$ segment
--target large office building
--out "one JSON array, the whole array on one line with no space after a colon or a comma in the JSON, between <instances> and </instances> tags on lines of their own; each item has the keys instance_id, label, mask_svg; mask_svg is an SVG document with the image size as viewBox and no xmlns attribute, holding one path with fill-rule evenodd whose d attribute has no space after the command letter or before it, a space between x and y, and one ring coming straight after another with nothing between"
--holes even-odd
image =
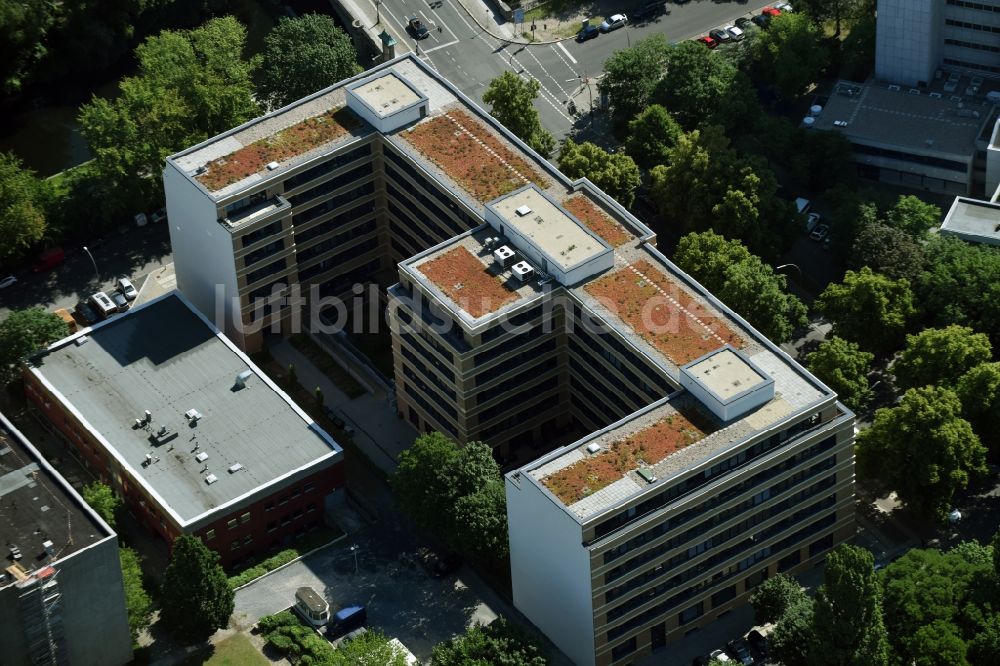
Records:
<instances>
[{"instance_id":1,"label":"large office building","mask_svg":"<svg viewBox=\"0 0 1000 666\"><path fill-rule=\"evenodd\" d=\"M35 447L0 413L0 539L4 544L5 562L0 577L0 659L7 666L32 666L40 664L70 664L84 666L120 666L133 660L117 535L84 501Z\"/></svg>"},{"instance_id":2,"label":"large office building","mask_svg":"<svg viewBox=\"0 0 1000 666\"><path fill-rule=\"evenodd\" d=\"M244 346L260 345L261 333L240 334L240 326L259 320L285 331L295 312L281 292L290 281L317 285L321 296L350 293L354 281L390 284L382 297L391 319L398 415L419 429L442 431L458 441L485 440L513 469L506 478L514 601L576 664L628 664L657 651L668 664L666 646L746 601L750 589L778 571L796 573L817 563L829 549L853 534L853 417L819 381L659 253L652 231L584 178L573 182L523 144L419 59L407 55L169 158L165 176L179 284L207 314L219 313ZM240 297L218 307L217 284ZM254 299L261 294L270 307L258 309Z\"/></svg>"},{"instance_id":3,"label":"large office building","mask_svg":"<svg viewBox=\"0 0 1000 666\"><path fill-rule=\"evenodd\" d=\"M24 368L26 394L44 422L66 442L67 449L124 500L127 507L149 530L169 543L180 534L196 535L220 554L224 566L267 552L324 523L326 512L343 483L342 449L266 375L178 292L172 292L56 343L28 360Z\"/></svg>"},{"instance_id":4,"label":"large office building","mask_svg":"<svg viewBox=\"0 0 1000 666\"><path fill-rule=\"evenodd\" d=\"M957 71L974 76L1000 78L1000 3L995 0L877 0L876 78L908 86L927 86L944 72Z\"/></svg>"}]
</instances>

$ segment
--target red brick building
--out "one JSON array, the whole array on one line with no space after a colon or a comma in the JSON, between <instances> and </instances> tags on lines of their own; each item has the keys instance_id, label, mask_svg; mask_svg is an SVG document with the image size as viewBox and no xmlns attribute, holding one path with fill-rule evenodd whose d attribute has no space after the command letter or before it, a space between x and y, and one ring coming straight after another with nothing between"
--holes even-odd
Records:
<instances>
[{"instance_id":1,"label":"red brick building","mask_svg":"<svg viewBox=\"0 0 1000 666\"><path fill-rule=\"evenodd\" d=\"M343 486L342 448L177 292L172 293L64 339L32 359L24 368L26 394L51 426L64 437L71 452L123 498L131 512L169 543L179 534L197 534L230 565L272 549L324 523L326 511Z\"/></svg>"}]
</instances>

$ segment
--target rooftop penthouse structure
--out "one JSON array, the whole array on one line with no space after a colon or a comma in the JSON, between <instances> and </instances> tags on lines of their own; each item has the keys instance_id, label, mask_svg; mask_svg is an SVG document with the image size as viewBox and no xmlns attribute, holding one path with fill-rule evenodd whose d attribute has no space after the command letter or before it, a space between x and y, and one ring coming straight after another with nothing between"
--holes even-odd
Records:
<instances>
[{"instance_id":1,"label":"rooftop penthouse structure","mask_svg":"<svg viewBox=\"0 0 1000 666\"><path fill-rule=\"evenodd\" d=\"M343 293L356 281L378 281L391 324L397 411L420 431L438 430L460 442L485 440L505 463L514 604L578 665L633 663L660 650L746 601L752 588L778 571L795 573L815 564L830 548L853 534L853 417L830 390L660 253L652 230L587 180L569 180L418 59L404 56L170 158L165 174L180 288L209 313L215 306L211 292L227 271L242 299L279 280L316 284L321 295ZM307 117L333 113L347 129L317 148L254 167L222 179L219 155L286 132ZM227 205L254 200L271 217L234 230L223 218ZM182 248L206 235L219 236L218 253L202 244L186 259ZM291 321L282 304L261 311L264 323ZM276 272L243 277L280 255L287 259ZM247 266L241 257L265 247L277 248ZM253 321L251 301L240 300L233 312ZM260 335L241 333L241 345L260 344ZM205 187L207 177L223 189Z\"/></svg>"}]
</instances>

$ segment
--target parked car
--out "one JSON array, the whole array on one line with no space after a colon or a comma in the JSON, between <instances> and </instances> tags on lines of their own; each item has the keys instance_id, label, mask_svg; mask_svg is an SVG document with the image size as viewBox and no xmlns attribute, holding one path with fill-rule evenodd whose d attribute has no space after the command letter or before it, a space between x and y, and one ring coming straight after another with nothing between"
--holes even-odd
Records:
<instances>
[{"instance_id":1,"label":"parked car","mask_svg":"<svg viewBox=\"0 0 1000 666\"><path fill-rule=\"evenodd\" d=\"M744 17L740 17L735 20L735 26L739 28L744 31L748 29L752 23L751 19Z\"/></svg>"},{"instance_id":2,"label":"parked car","mask_svg":"<svg viewBox=\"0 0 1000 666\"><path fill-rule=\"evenodd\" d=\"M330 610L328 601L312 588L312 587L305 586L297 588L295 596L295 602L292 608L298 613L310 624L315 627L321 627L327 624L330 619Z\"/></svg>"},{"instance_id":3,"label":"parked car","mask_svg":"<svg viewBox=\"0 0 1000 666\"><path fill-rule=\"evenodd\" d=\"M773 18L781 14L781 10L774 7L766 7L761 10L761 15L767 15Z\"/></svg>"},{"instance_id":4,"label":"parked car","mask_svg":"<svg viewBox=\"0 0 1000 666\"><path fill-rule=\"evenodd\" d=\"M408 19L407 28L414 38L418 40L427 38L430 34L429 31L425 25L418 17L415 16Z\"/></svg>"},{"instance_id":5,"label":"parked car","mask_svg":"<svg viewBox=\"0 0 1000 666\"><path fill-rule=\"evenodd\" d=\"M65 258L65 251L60 247L56 247L43 252L37 257L33 267L33 272L41 272L49 270L62 263Z\"/></svg>"},{"instance_id":6,"label":"parked car","mask_svg":"<svg viewBox=\"0 0 1000 666\"><path fill-rule=\"evenodd\" d=\"M786 12L790 13L794 12L793 6L787 2L777 3L774 7L777 10L781 12Z\"/></svg>"},{"instance_id":7,"label":"parked car","mask_svg":"<svg viewBox=\"0 0 1000 666\"><path fill-rule=\"evenodd\" d=\"M696 39L697 42L701 43L710 49L714 49L719 44L713 37L709 36L703 36Z\"/></svg>"},{"instance_id":8,"label":"parked car","mask_svg":"<svg viewBox=\"0 0 1000 666\"><path fill-rule=\"evenodd\" d=\"M726 42L730 41L731 36L726 29L717 28L709 31L709 36L714 39L719 43Z\"/></svg>"},{"instance_id":9,"label":"parked car","mask_svg":"<svg viewBox=\"0 0 1000 666\"><path fill-rule=\"evenodd\" d=\"M418 553L421 565L433 578L443 578L458 570L461 566L462 562L458 556L452 553L445 551L438 551L427 548L419 548Z\"/></svg>"},{"instance_id":10,"label":"parked car","mask_svg":"<svg viewBox=\"0 0 1000 666\"><path fill-rule=\"evenodd\" d=\"M730 660L729 656L721 649L717 649L710 653L709 658L709 662L716 660L722 662L729 662Z\"/></svg>"},{"instance_id":11,"label":"parked car","mask_svg":"<svg viewBox=\"0 0 1000 666\"><path fill-rule=\"evenodd\" d=\"M118 291L112 291L109 295L118 312L124 312L128 310L130 306L130 303L122 293Z\"/></svg>"},{"instance_id":12,"label":"parked car","mask_svg":"<svg viewBox=\"0 0 1000 666\"><path fill-rule=\"evenodd\" d=\"M124 277L117 279L116 288L128 301L132 301L137 297L138 293L134 286L129 279Z\"/></svg>"},{"instance_id":13,"label":"parked car","mask_svg":"<svg viewBox=\"0 0 1000 666\"><path fill-rule=\"evenodd\" d=\"M350 643L352 641L365 635L368 631L367 627L362 626L347 633L342 639L342 644Z\"/></svg>"},{"instance_id":14,"label":"parked car","mask_svg":"<svg viewBox=\"0 0 1000 666\"><path fill-rule=\"evenodd\" d=\"M76 305L74 312L74 316L81 325L85 326L90 326L96 324L99 320L98 314L89 303L82 301Z\"/></svg>"},{"instance_id":15,"label":"parked car","mask_svg":"<svg viewBox=\"0 0 1000 666\"><path fill-rule=\"evenodd\" d=\"M600 31L605 33L613 31L626 25L628 21L626 14L613 14L602 22L599 27Z\"/></svg>"},{"instance_id":16,"label":"parked car","mask_svg":"<svg viewBox=\"0 0 1000 666\"><path fill-rule=\"evenodd\" d=\"M324 406L323 409L327 416L335 427L339 429L349 436L353 436L355 432L354 428L350 425L346 423L336 410L329 406Z\"/></svg>"},{"instance_id":17,"label":"parked car","mask_svg":"<svg viewBox=\"0 0 1000 666\"><path fill-rule=\"evenodd\" d=\"M807 233L812 232L816 227L821 220L821 216L817 213L809 213L807 217L807 222L806 227Z\"/></svg>"},{"instance_id":18,"label":"parked car","mask_svg":"<svg viewBox=\"0 0 1000 666\"><path fill-rule=\"evenodd\" d=\"M768 653L767 641L763 634L755 629L748 632L746 639L750 646L758 652L762 657L766 657Z\"/></svg>"},{"instance_id":19,"label":"parked car","mask_svg":"<svg viewBox=\"0 0 1000 666\"><path fill-rule=\"evenodd\" d=\"M155 224L160 222L167 221L167 213L165 208L160 208L152 213L150 220Z\"/></svg>"},{"instance_id":20,"label":"parked car","mask_svg":"<svg viewBox=\"0 0 1000 666\"><path fill-rule=\"evenodd\" d=\"M745 36L744 30L734 25L731 25L724 28L724 29L730 36L733 41L741 41Z\"/></svg>"},{"instance_id":21,"label":"parked car","mask_svg":"<svg viewBox=\"0 0 1000 666\"><path fill-rule=\"evenodd\" d=\"M327 631L335 637L340 637L366 624L367 618L366 608L361 605L345 607L339 610L334 614L333 618L327 626Z\"/></svg>"},{"instance_id":22,"label":"parked car","mask_svg":"<svg viewBox=\"0 0 1000 666\"><path fill-rule=\"evenodd\" d=\"M751 22L762 29L767 29L769 26L772 17L767 14L760 14L752 17Z\"/></svg>"},{"instance_id":23,"label":"parked car","mask_svg":"<svg viewBox=\"0 0 1000 666\"><path fill-rule=\"evenodd\" d=\"M69 333L75 333L78 327L77 322L69 311L63 307L54 311L54 314L64 321L67 325Z\"/></svg>"},{"instance_id":24,"label":"parked car","mask_svg":"<svg viewBox=\"0 0 1000 666\"><path fill-rule=\"evenodd\" d=\"M92 295L89 300L90 304L98 314L100 318L104 319L109 317L118 311L115 304L105 292L101 291Z\"/></svg>"},{"instance_id":25,"label":"parked car","mask_svg":"<svg viewBox=\"0 0 1000 666\"><path fill-rule=\"evenodd\" d=\"M134 215L134 220L137 227L144 227L148 222L148 217L143 211Z\"/></svg>"},{"instance_id":26,"label":"parked car","mask_svg":"<svg viewBox=\"0 0 1000 666\"><path fill-rule=\"evenodd\" d=\"M599 28L590 24L588 24L579 31L576 36L576 41L581 43L599 36L600 32Z\"/></svg>"},{"instance_id":27,"label":"parked car","mask_svg":"<svg viewBox=\"0 0 1000 666\"><path fill-rule=\"evenodd\" d=\"M18 282L17 278L11 274L6 277L0 279L0 289L5 289L12 286Z\"/></svg>"},{"instance_id":28,"label":"parked car","mask_svg":"<svg viewBox=\"0 0 1000 666\"><path fill-rule=\"evenodd\" d=\"M754 660L749 651L748 647L741 637L729 642L727 645L730 655L743 666L754 666Z\"/></svg>"},{"instance_id":29,"label":"parked car","mask_svg":"<svg viewBox=\"0 0 1000 666\"><path fill-rule=\"evenodd\" d=\"M810 234L810 239L817 241L822 241L827 238L829 231L829 226L825 224L819 224Z\"/></svg>"}]
</instances>

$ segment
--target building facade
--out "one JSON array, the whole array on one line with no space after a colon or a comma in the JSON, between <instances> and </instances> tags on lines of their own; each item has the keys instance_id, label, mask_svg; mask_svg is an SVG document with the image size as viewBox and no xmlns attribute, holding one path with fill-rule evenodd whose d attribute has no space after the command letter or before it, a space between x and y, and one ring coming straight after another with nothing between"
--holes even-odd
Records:
<instances>
[{"instance_id":1,"label":"building facade","mask_svg":"<svg viewBox=\"0 0 1000 666\"><path fill-rule=\"evenodd\" d=\"M27 363L24 369L26 394L44 422L66 442L67 449L123 499L127 508L152 532L170 543L180 534L198 535L228 566L278 548L291 539L324 524L326 512L344 484L341 448L252 362L175 291L61 341Z\"/></svg>"},{"instance_id":2,"label":"building facade","mask_svg":"<svg viewBox=\"0 0 1000 666\"><path fill-rule=\"evenodd\" d=\"M835 394L663 256L650 229L587 180L569 180L417 58L402 57L170 158L164 174L175 252L215 235L219 248L177 260L179 286L207 313L217 312L216 284L240 292L227 327L254 320L252 296L275 280L318 284L307 306L321 309L323 295L341 293L356 281L383 284L392 344L398 415L422 431L439 430L459 442L484 439L513 470L506 478L514 604L578 664L626 664L659 650L745 601L751 589L776 571L799 573L853 533L853 414L837 402ZM248 279L241 271L271 262L271 255L243 267L237 252L271 245L288 259L278 271ZM359 187L370 187L371 214L322 201ZM320 270L300 232L329 222L317 240L337 259ZM287 134L314 132L317 139L292 154L275 150ZM294 322L294 310L278 294L262 321ZM335 236L372 221L370 245ZM225 206L248 200L247 221L234 226ZM235 333L241 344L252 349L263 336ZM272 228L270 236L241 236Z\"/></svg>"},{"instance_id":3,"label":"building facade","mask_svg":"<svg viewBox=\"0 0 1000 666\"><path fill-rule=\"evenodd\" d=\"M0 651L4 665L23 666L38 664L78 664L82 666L117 666L131 662L133 657L116 533L87 504L6 417L0 415L0 536L5 544L6 560L0 579Z\"/></svg>"},{"instance_id":4,"label":"building facade","mask_svg":"<svg viewBox=\"0 0 1000 666\"><path fill-rule=\"evenodd\" d=\"M985 78L1000 78L1000 4L994 0L879 0L877 6L876 78L909 86L926 86L941 76L939 70L960 72Z\"/></svg>"}]
</instances>

